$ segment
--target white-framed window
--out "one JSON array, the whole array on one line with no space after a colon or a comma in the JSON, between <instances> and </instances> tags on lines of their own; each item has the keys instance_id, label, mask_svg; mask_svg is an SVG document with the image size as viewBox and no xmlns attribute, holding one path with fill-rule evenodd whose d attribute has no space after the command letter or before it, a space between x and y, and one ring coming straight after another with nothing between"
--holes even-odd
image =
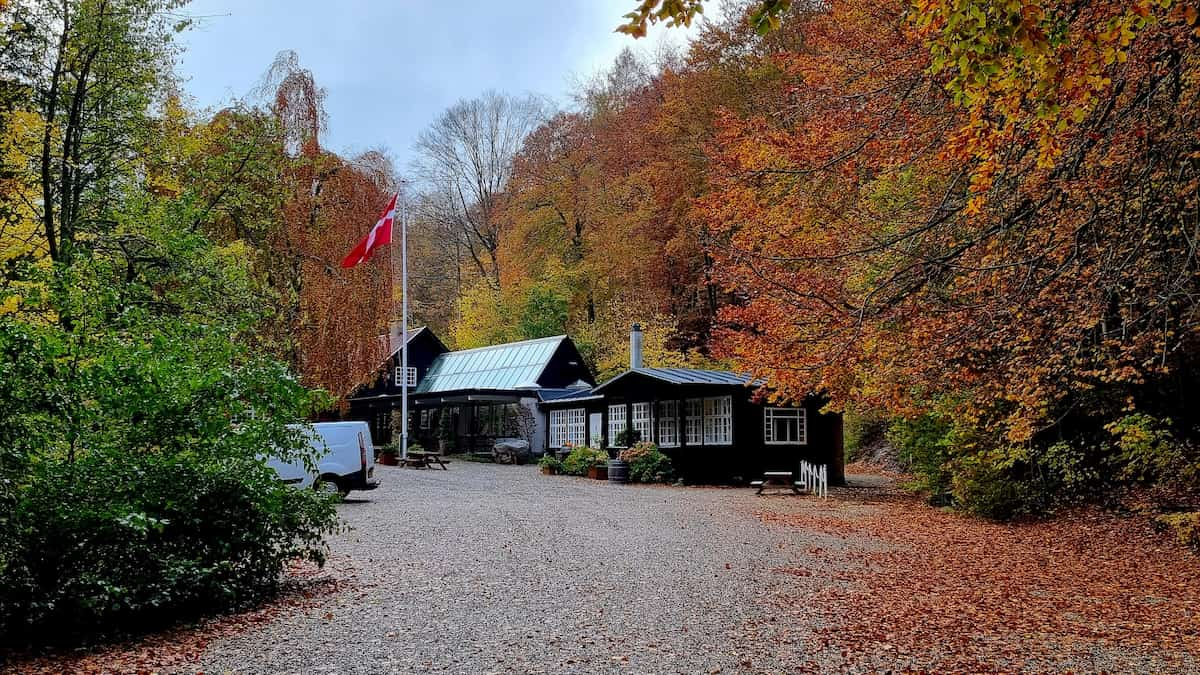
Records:
<instances>
[{"instance_id":1,"label":"white-framed window","mask_svg":"<svg viewBox=\"0 0 1200 675\"><path fill-rule=\"evenodd\" d=\"M703 399L704 431L704 445L730 445L732 441L732 401L730 396L712 397Z\"/></svg>"},{"instance_id":2,"label":"white-framed window","mask_svg":"<svg viewBox=\"0 0 1200 675\"><path fill-rule=\"evenodd\" d=\"M675 447L679 446L678 425L678 401L660 401L658 415L658 446L663 447Z\"/></svg>"},{"instance_id":3,"label":"white-framed window","mask_svg":"<svg viewBox=\"0 0 1200 675\"><path fill-rule=\"evenodd\" d=\"M764 443L770 445L806 445L806 409L799 408L765 407L764 412Z\"/></svg>"},{"instance_id":4,"label":"white-framed window","mask_svg":"<svg viewBox=\"0 0 1200 675\"><path fill-rule=\"evenodd\" d=\"M573 446L581 446L585 444L586 422L586 410L582 408L562 410L552 410L550 414L550 422L549 445L553 448L561 448L569 444Z\"/></svg>"},{"instance_id":5,"label":"white-framed window","mask_svg":"<svg viewBox=\"0 0 1200 675\"><path fill-rule=\"evenodd\" d=\"M422 409L420 412L420 419L419 423L422 430L428 430L430 427L430 417L431 411L427 409Z\"/></svg>"},{"instance_id":6,"label":"white-framed window","mask_svg":"<svg viewBox=\"0 0 1200 675\"><path fill-rule=\"evenodd\" d=\"M703 406L703 399L689 399L685 401L685 430L686 434L685 438L687 445L701 445L703 438L702 416Z\"/></svg>"},{"instance_id":7,"label":"white-framed window","mask_svg":"<svg viewBox=\"0 0 1200 675\"><path fill-rule=\"evenodd\" d=\"M618 444L618 438L625 430L627 425L626 414L626 408L624 404L618 405L610 405L608 408L608 447L625 447Z\"/></svg>"},{"instance_id":8,"label":"white-framed window","mask_svg":"<svg viewBox=\"0 0 1200 675\"><path fill-rule=\"evenodd\" d=\"M638 435L638 440L648 442L652 440L652 427L651 404L647 402L632 403L632 428Z\"/></svg>"},{"instance_id":9,"label":"white-framed window","mask_svg":"<svg viewBox=\"0 0 1200 675\"><path fill-rule=\"evenodd\" d=\"M407 368L407 387L415 387L417 383L417 368L411 366ZM394 386L402 386L403 382L404 372L404 367L397 366L394 370Z\"/></svg>"}]
</instances>

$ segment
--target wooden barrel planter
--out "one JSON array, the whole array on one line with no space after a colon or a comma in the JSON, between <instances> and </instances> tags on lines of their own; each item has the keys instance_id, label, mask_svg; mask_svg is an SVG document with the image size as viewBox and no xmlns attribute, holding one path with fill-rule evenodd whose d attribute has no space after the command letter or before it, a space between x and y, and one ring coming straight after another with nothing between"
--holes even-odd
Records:
<instances>
[{"instance_id":1,"label":"wooden barrel planter","mask_svg":"<svg viewBox=\"0 0 1200 675\"><path fill-rule=\"evenodd\" d=\"M617 459L613 459L608 461L607 474L608 481L614 483L620 483L624 484L629 482L629 466L628 462Z\"/></svg>"}]
</instances>

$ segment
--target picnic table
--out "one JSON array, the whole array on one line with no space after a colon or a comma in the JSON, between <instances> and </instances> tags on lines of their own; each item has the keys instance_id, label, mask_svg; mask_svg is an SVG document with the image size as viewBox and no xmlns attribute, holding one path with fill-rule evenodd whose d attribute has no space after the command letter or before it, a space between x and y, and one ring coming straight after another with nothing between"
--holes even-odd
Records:
<instances>
[{"instance_id":1,"label":"picnic table","mask_svg":"<svg viewBox=\"0 0 1200 675\"><path fill-rule=\"evenodd\" d=\"M416 468L429 468L435 464L439 466L444 470L447 470L446 464L450 461L445 459L440 452L417 450L409 450L406 458L400 459L400 465Z\"/></svg>"},{"instance_id":2,"label":"picnic table","mask_svg":"<svg viewBox=\"0 0 1200 675\"><path fill-rule=\"evenodd\" d=\"M800 494L799 485L794 479L794 473L791 471L766 471L763 475L763 480L750 482L752 487L757 487L757 494L763 494L764 490L768 487L790 488L794 494Z\"/></svg>"}]
</instances>

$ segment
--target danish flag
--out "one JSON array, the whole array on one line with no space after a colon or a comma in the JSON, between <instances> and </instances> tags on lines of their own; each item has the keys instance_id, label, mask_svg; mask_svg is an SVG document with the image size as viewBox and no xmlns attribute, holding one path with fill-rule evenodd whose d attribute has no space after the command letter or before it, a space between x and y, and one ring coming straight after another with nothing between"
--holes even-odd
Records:
<instances>
[{"instance_id":1,"label":"danish flag","mask_svg":"<svg viewBox=\"0 0 1200 675\"><path fill-rule=\"evenodd\" d=\"M381 217L363 240L359 242L341 262L341 267L350 268L369 260L374 250L391 243L393 224L395 217L398 193L393 195Z\"/></svg>"}]
</instances>

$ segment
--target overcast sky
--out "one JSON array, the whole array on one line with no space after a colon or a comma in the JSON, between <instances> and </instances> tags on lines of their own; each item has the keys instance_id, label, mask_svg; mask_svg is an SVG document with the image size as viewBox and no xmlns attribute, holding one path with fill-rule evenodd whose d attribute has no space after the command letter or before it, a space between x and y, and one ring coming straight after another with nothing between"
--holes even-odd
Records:
<instances>
[{"instance_id":1,"label":"overcast sky","mask_svg":"<svg viewBox=\"0 0 1200 675\"><path fill-rule=\"evenodd\" d=\"M511 93L537 93L567 104L573 78L586 77L608 66L625 45L651 52L662 39L683 43L688 33L656 27L648 38L637 41L613 31L635 0L307 0L194 0L184 11L198 20L181 38L185 49L180 65L186 90L202 108L219 106L252 90L279 51L290 49L299 53L301 65L313 71L319 85L326 89L329 126L324 145L345 155L372 148L385 149L404 171L416 135L456 100L474 97L489 88ZM708 14L715 15L719 2L709 2Z\"/></svg>"}]
</instances>

